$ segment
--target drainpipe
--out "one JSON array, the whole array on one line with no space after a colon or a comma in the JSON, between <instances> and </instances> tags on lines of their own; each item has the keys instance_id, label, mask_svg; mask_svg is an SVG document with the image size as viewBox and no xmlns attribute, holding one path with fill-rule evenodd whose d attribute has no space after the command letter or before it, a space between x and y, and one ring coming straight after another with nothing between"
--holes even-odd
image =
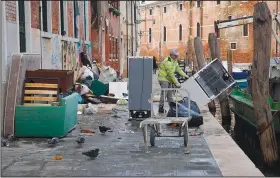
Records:
<instances>
[{"instance_id":1,"label":"drainpipe","mask_svg":"<svg viewBox=\"0 0 280 178\"><path fill-rule=\"evenodd\" d=\"M86 41L87 34L86 33L87 26L86 25L86 1L84 0L84 41Z\"/></svg>"},{"instance_id":2,"label":"drainpipe","mask_svg":"<svg viewBox=\"0 0 280 178\"><path fill-rule=\"evenodd\" d=\"M276 40L276 57L278 57L278 44ZM276 1L276 12L278 16L278 1ZM278 38L278 25L276 22L276 34Z\"/></svg>"},{"instance_id":3,"label":"drainpipe","mask_svg":"<svg viewBox=\"0 0 280 178\"><path fill-rule=\"evenodd\" d=\"M129 46L128 41L128 1L126 1L126 39L127 43L126 41L127 45L126 44L127 48L126 50L127 52L126 56L127 64L127 78L128 76L128 44Z\"/></svg>"},{"instance_id":4,"label":"drainpipe","mask_svg":"<svg viewBox=\"0 0 280 178\"><path fill-rule=\"evenodd\" d=\"M133 50L134 49L133 42L134 44L133 39L134 38L133 31L133 27L134 23L133 16L133 1L131 1L131 46L132 44L131 49L131 55L133 56L134 55Z\"/></svg>"}]
</instances>

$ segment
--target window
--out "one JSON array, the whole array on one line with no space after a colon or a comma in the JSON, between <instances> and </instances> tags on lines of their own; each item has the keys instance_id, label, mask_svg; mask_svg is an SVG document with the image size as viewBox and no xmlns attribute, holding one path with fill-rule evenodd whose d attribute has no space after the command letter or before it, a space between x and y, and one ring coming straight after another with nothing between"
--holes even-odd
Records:
<instances>
[{"instance_id":1,"label":"window","mask_svg":"<svg viewBox=\"0 0 280 178\"><path fill-rule=\"evenodd\" d=\"M183 4L180 4L179 7L179 8L181 12L183 8Z\"/></svg>"},{"instance_id":2,"label":"window","mask_svg":"<svg viewBox=\"0 0 280 178\"><path fill-rule=\"evenodd\" d=\"M112 40L110 35L109 40L109 59L111 62L112 56L112 45L111 47L112 41L111 43Z\"/></svg>"},{"instance_id":3,"label":"window","mask_svg":"<svg viewBox=\"0 0 280 178\"><path fill-rule=\"evenodd\" d=\"M180 23L179 28L179 41L183 40L182 39L182 25Z\"/></svg>"},{"instance_id":4,"label":"window","mask_svg":"<svg viewBox=\"0 0 280 178\"><path fill-rule=\"evenodd\" d=\"M166 42L166 27L164 25L163 32L163 41Z\"/></svg>"},{"instance_id":5,"label":"window","mask_svg":"<svg viewBox=\"0 0 280 178\"><path fill-rule=\"evenodd\" d=\"M78 38L78 31L77 22L77 18L76 17L79 12L77 11L79 11L78 8L78 2L75 0L73 1L74 7L74 16L73 14L74 22L74 37L77 38Z\"/></svg>"},{"instance_id":6,"label":"window","mask_svg":"<svg viewBox=\"0 0 280 178\"><path fill-rule=\"evenodd\" d=\"M220 3L220 1L217 1L217 5L221 4Z\"/></svg>"},{"instance_id":7,"label":"window","mask_svg":"<svg viewBox=\"0 0 280 178\"><path fill-rule=\"evenodd\" d=\"M167 7L164 7L164 13L167 13Z\"/></svg>"},{"instance_id":8,"label":"window","mask_svg":"<svg viewBox=\"0 0 280 178\"><path fill-rule=\"evenodd\" d=\"M229 6L231 6L231 0L229 0L228 3Z\"/></svg>"},{"instance_id":9,"label":"window","mask_svg":"<svg viewBox=\"0 0 280 178\"><path fill-rule=\"evenodd\" d=\"M200 37L200 23L197 23L197 37Z\"/></svg>"},{"instance_id":10,"label":"window","mask_svg":"<svg viewBox=\"0 0 280 178\"><path fill-rule=\"evenodd\" d=\"M231 44L230 42L230 49L232 50L236 50L237 49L237 45L236 42L232 42Z\"/></svg>"},{"instance_id":11,"label":"window","mask_svg":"<svg viewBox=\"0 0 280 178\"><path fill-rule=\"evenodd\" d=\"M201 6L201 1L199 0L197 0L197 7L200 8Z\"/></svg>"},{"instance_id":12,"label":"window","mask_svg":"<svg viewBox=\"0 0 280 178\"><path fill-rule=\"evenodd\" d=\"M112 55L112 58L114 61L115 57L115 40L113 36L111 43L112 47L111 51Z\"/></svg>"},{"instance_id":13,"label":"window","mask_svg":"<svg viewBox=\"0 0 280 178\"><path fill-rule=\"evenodd\" d=\"M232 16L228 16L228 20L231 20L232 18Z\"/></svg>"},{"instance_id":14,"label":"window","mask_svg":"<svg viewBox=\"0 0 280 178\"><path fill-rule=\"evenodd\" d=\"M150 27L149 29L149 43L153 42L152 41L152 31Z\"/></svg>"},{"instance_id":15,"label":"window","mask_svg":"<svg viewBox=\"0 0 280 178\"><path fill-rule=\"evenodd\" d=\"M116 44L115 43L116 48L116 58L118 62L118 40L117 38L115 42Z\"/></svg>"},{"instance_id":16,"label":"window","mask_svg":"<svg viewBox=\"0 0 280 178\"><path fill-rule=\"evenodd\" d=\"M152 16L152 12L153 12L151 8L149 11L150 16L151 14Z\"/></svg>"},{"instance_id":17,"label":"window","mask_svg":"<svg viewBox=\"0 0 280 178\"><path fill-rule=\"evenodd\" d=\"M24 3L25 5L24 1L19 0L18 2L18 6L19 20L19 34L20 50L21 54L23 52L26 52L26 41L25 24L25 10Z\"/></svg>"},{"instance_id":18,"label":"window","mask_svg":"<svg viewBox=\"0 0 280 178\"><path fill-rule=\"evenodd\" d=\"M248 36L248 24L244 24L243 27L243 36Z\"/></svg>"},{"instance_id":19,"label":"window","mask_svg":"<svg viewBox=\"0 0 280 178\"><path fill-rule=\"evenodd\" d=\"M48 26L47 11L47 2L48 1L44 0L42 2L42 20L43 30L44 32L48 32L48 27L46 26Z\"/></svg>"},{"instance_id":20,"label":"window","mask_svg":"<svg viewBox=\"0 0 280 178\"><path fill-rule=\"evenodd\" d=\"M63 34L64 28L64 13L63 0L60 0L60 15L61 29L61 34Z\"/></svg>"}]
</instances>

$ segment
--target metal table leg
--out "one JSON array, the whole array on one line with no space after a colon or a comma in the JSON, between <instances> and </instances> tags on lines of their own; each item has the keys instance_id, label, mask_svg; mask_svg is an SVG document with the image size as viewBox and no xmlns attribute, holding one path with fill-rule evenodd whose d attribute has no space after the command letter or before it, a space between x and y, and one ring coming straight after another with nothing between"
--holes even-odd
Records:
<instances>
[{"instance_id":1,"label":"metal table leg","mask_svg":"<svg viewBox=\"0 0 280 178\"><path fill-rule=\"evenodd\" d=\"M149 153L147 140L148 136L148 131L147 126L148 128L147 124L145 124L142 129L143 129L142 132L143 130L144 142L145 150L146 154L148 151Z\"/></svg>"}]
</instances>

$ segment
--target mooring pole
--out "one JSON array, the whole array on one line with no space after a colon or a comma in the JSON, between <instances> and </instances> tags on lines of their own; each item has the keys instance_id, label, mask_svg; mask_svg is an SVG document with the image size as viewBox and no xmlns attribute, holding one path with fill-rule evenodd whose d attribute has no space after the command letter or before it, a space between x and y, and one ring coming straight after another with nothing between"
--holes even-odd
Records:
<instances>
[{"instance_id":1,"label":"mooring pole","mask_svg":"<svg viewBox=\"0 0 280 178\"><path fill-rule=\"evenodd\" d=\"M272 115L271 110L268 99L269 97L269 69L271 53L271 45L272 23L272 19L271 14L266 2L258 2L254 7L253 23L254 47L254 55L252 67L252 96L254 107L255 116L257 123L259 131L258 132L260 141L260 145L264 161L269 167L278 160L277 143L273 126L271 123L272 121Z\"/></svg>"}]
</instances>

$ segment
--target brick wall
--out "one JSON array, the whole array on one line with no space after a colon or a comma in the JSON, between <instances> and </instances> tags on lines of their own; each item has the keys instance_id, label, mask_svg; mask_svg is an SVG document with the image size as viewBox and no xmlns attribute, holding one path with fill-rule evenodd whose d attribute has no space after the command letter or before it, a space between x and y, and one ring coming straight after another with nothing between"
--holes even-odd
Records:
<instances>
[{"instance_id":1,"label":"brick wall","mask_svg":"<svg viewBox=\"0 0 280 178\"><path fill-rule=\"evenodd\" d=\"M40 22L39 11L40 1L32 1L30 2L31 8L31 27L34 28L39 29L40 27Z\"/></svg>"},{"instance_id":2,"label":"brick wall","mask_svg":"<svg viewBox=\"0 0 280 178\"><path fill-rule=\"evenodd\" d=\"M16 1L6 1L5 4L6 14L6 18L7 22L14 23L16 23L17 20L16 15Z\"/></svg>"},{"instance_id":3,"label":"brick wall","mask_svg":"<svg viewBox=\"0 0 280 178\"><path fill-rule=\"evenodd\" d=\"M74 30L73 18L74 14L72 13L74 12L73 9L73 1L68 1L67 4L68 17L67 15L68 20L67 18L68 24L68 35L69 37L73 37L74 35L73 28Z\"/></svg>"},{"instance_id":4,"label":"brick wall","mask_svg":"<svg viewBox=\"0 0 280 178\"><path fill-rule=\"evenodd\" d=\"M154 26L151 21L146 21L141 24L140 28L144 35L141 38L141 50L140 55L152 55L158 57L160 56L159 33L163 33L161 27L165 25L167 29L167 42L162 43L161 56L167 56L170 49L175 48L179 50L181 58L185 57L186 42L191 34L194 38L197 34L197 23L201 25L200 32L200 36L202 40L206 58L210 57L208 42L208 37L209 33L214 33L214 21L219 20L227 20L230 15L232 19L247 16L253 15L254 10L254 5L259 1L250 1L246 2L236 1L225 1L220 1L220 4L217 4L217 1L201 1L201 8L198 8L196 0L191 2L184 2L183 11L179 11L176 7L178 6L176 2L168 5L164 5L164 2L159 2L160 8L151 4L146 8L141 8L141 19L149 19L154 18L156 21ZM233 51L233 62L237 62L248 63L252 61L253 57L253 47L254 43L253 36L253 25L249 24L249 32L248 36L243 36L243 26L233 27L220 30L220 38L218 39L220 46L222 59L226 60L228 51L230 48L230 42L237 42L237 49ZM272 15L276 12L276 1L266 1L269 7ZM178 26L181 22L183 26L183 39L180 43L178 39ZM272 50L271 52L272 56L276 56L276 41L272 36ZM152 30L152 43L148 43L148 31L150 27ZM167 6L167 13L163 15L161 21L159 11L163 11L163 6ZM153 10L153 16L148 15L151 7ZM277 51L280 51L279 46Z\"/></svg>"},{"instance_id":5,"label":"brick wall","mask_svg":"<svg viewBox=\"0 0 280 178\"><path fill-rule=\"evenodd\" d=\"M59 1L52 1L52 33L57 34L59 34L60 29L59 28L59 14L60 16L59 11L60 13L59 8Z\"/></svg>"}]
</instances>

